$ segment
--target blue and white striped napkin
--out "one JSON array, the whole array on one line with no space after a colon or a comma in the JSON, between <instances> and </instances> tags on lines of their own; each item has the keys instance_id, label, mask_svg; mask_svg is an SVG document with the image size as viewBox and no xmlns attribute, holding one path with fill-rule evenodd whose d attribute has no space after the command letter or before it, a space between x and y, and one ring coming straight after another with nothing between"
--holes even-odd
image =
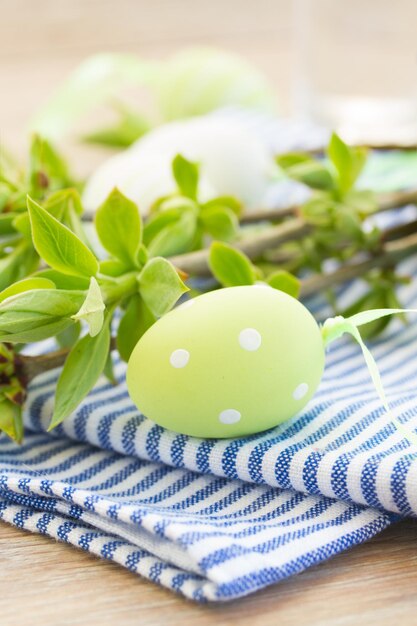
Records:
<instances>
[{"instance_id":1,"label":"blue and white striped napkin","mask_svg":"<svg viewBox=\"0 0 417 626\"><path fill-rule=\"evenodd\" d=\"M53 395L58 372L49 372L37 378L31 386L26 413L27 434L21 448L0 435L0 518L19 527L47 535L116 562L187 597L198 601L227 600L242 596L292 575L370 538L401 517L417 515L417 452L392 425L374 390L358 345L344 339L329 350L324 379L313 400L300 415L270 431L238 440L201 440L167 431L140 415L129 399L124 379L125 364L115 363L119 385L114 387L103 379L73 415L49 435L45 433L52 411ZM396 319L382 338L370 346L377 361L394 415L411 430L417 431L417 318L406 325ZM400 298L406 308L417 308L417 280L400 288ZM361 288L358 282L341 291L340 301L348 303ZM318 320L328 314L317 298L307 303ZM402 272L417 277L417 259L402 264Z\"/></svg>"}]
</instances>

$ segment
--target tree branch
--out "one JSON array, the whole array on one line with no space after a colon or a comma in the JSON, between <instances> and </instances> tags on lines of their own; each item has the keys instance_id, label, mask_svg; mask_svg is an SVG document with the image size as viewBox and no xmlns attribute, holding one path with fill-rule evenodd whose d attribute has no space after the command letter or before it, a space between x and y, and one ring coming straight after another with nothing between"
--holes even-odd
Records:
<instances>
[{"instance_id":1,"label":"tree branch","mask_svg":"<svg viewBox=\"0 0 417 626\"><path fill-rule=\"evenodd\" d=\"M254 259L258 257L266 250L274 247L286 242L298 239L308 234L312 230L312 226L299 219L294 219L281 225L273 226L266 231L254 236L248 237L239 242L234 243L234 247L245 253L249 258ZM205 249L172 257L168 258L176 267L190 275L205 276L210 276L210 270L208 265L209 249Z\"/></svg>"},{"instance_id":2,"label":"tree branch","mask_svg":"<svg viewBox=\"0 0 417 626\"><path fill-rule=\"evenodd\" d=\"M244 239L234 243L234 247L242 251L251 259L255 259L267 250L278 246L286 242L299 239L310 233L313 227L299 218L294 218L283 223L272 227L267 231ZM198 251L170 257L170 261L181 270L191 275L204 276L211 276L208 264L209 250L204 249ZM417 189L409 191L384 194L378 195L378 212L386 211L408 205L417 203ZM288 215L288 211L297 211L296 207L281 209L274 212L259 212L255 215L271 220L275 217ZM264 217L268 214L269 218ZM252 221L260 221L254 219Z\"/></svg>"},{"instance_id":3,"label":"tree branch","mask_svg":"<svg viewBox=\"0 0 417 626\"><path fill-rule=\"evenodd\" d=\"M301 281L301 296L306 297L326 289L364 275L373 269L390 267L402 260L417 252L417 232L402 238L387 242L380 254L359 262L347 264L335 271L327 274L317 274ZM37 356L19 355L20 368L25 380L29 382L41 373L62 366L69 352L66 348L57 351ZM112 337L111 349L116 348L116 340Z\"/></svg>"},{"instance_id":4,"label":"tree branch","mask_svg":"<svg viewBox=\"0 0 417 626\"><path fill-rule=\"evenodd\" d=\"M300 205L291 205L293 206L268 210L262 210L256 211L243 215L240 220L240 224L251 224L263 221L272 221L291 216L300 216ZM381 212L403 207L404 206L417 203L417 189L402 192L382 193L377 195L378 213Z\"/></svg>"},{"instance_id":5,"label":"tree branch","mask_svg":"<svg viewBox=\"0 0 417 626\"><path fill-rule=\"evenodd\" d=\"M328 274L317 274L301 281L301 288L300 293L301 297L312 295L320 291L364 275L373 269L378 268L387 268L397 264L398 262L417 252L417 232L400 239L386 243L382 252L379 254L363 261L345 265L333 272Z\"/></svg>"}]
</instances>

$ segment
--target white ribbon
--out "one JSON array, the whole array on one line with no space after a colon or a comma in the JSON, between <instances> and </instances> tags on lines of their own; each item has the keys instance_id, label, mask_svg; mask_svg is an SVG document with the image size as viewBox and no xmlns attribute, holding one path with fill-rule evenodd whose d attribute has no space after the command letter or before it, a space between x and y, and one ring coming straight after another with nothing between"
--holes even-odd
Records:
<instances>
[{"instance_id":1,"label":"white ribbon","mask_svg":"<svg viewBox=\"0 0 417 626\"><path fill-rule=\"evenodd\" d=\"M326 346L346 333L351 335L357 342L361 348L374 385L383 405L395 427L400 431L410 444L417 446L417 435L408 429L392 415L385 392L377 365L371 353L365 344L359 332L358 327L389 315L405 313L417 313L417 310L411 309L375 309L355 314L347 319L342 316L337 316L326 320L321 328L324 344Z\"/></svg>"}]
</instances>

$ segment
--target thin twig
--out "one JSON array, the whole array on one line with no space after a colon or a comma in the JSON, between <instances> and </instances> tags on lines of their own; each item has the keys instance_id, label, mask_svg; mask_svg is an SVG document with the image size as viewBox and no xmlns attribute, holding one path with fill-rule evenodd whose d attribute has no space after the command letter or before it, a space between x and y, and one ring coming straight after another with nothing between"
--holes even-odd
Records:
<instances>
[{"instance_id":1,"label":"thin twig","mask_svg":"<svg viewBox=\"0 0 417 626\"><path fill-rule=\"evenodd\" d=\"M411 143L359 143L349 144L350 147L361 148L378 152L379 151L417 151L417 144L414 142ZM326 146L319 146L315 148L302 150L303 153L313 155L323 155L326 151Z\"/></svg>"},{"instance_id":2,"label":"thin twig","mask_svg":"<svg viewBox=\"0 0 417 626\"><path fill-rule=\"evenodd\" d=\"M265 232L249 237L235 243L234 247L244 252L250 259L255 259L267 250L278 246L286 242L299 239L310 233L313 227L307 224L299 218L295 218L270 228ZM198 276L209 276L210 272L208 264L209 250L204 249L198 251L175 256L170 258L171 262L180 269L191 275ZM417 190L378 195L378 212L385 211L410 204L417 203Z\"/></svg>"},{"instance_id":3,"label":"thin twig","mask_svg":"<svg viewBox=\"0 0 417 626\"><path fill-rule=\"evenodd\" d=\"M290 205L292 206L268 210L264 209L245 214L241 217L240 224L251 224L263 221L274 221L291 216L300 216L301 205ZM377 195L377 213L403 207L404 206L417 203L417 189L402 192L382 193Z\"/></svg>"},{"instance_id":4,"label":"thin twig","mask_svg":"<svg viewBox=\"0 0 417 626\"><path fill-rule=\"evenodd\" d=\"M377 255L358 263L347 264L332 273L324 274L317 274L302 281L300 294L303 298L334 286L364 275L373 269L378 268L384 268L392 266L411 255L417 252L417 232L406 237L386 243L382 252Z\"/></svg>"},{"instance_id":5,"label":"thin twig","mask_svg":"<svg viewBox=\"0 0 417 626\"><path fill-rule=\"evenodd\" d=\"M311 232L312 226L299 219L294 219L281 225L271 227L266 231L261 233L244 239L235 243L234 247L245 253L249 258L254 259L258 257L266 250L274 247L286 242L299 239ZM198 251L170 257L170 261L177 267L188 274L196 276L210 276L210 270L208 264L209 252L208 248Z\"/></svg>"},{"instance_id":6,"label":"thin twig","mask_svg":"<svg viewBox=\"0 0 417 626\"><path fill-rule=\"evenodd\" d=\"M63 348L58 350L43 354L34 356L23 355L19 355L19 366L24 380L28 383L41 373L55 369L63 365L70 351L68 348ZM111 340L110 349L113 350L116 348L116 338L112 336Z\"/></svg>"}]
</instances>

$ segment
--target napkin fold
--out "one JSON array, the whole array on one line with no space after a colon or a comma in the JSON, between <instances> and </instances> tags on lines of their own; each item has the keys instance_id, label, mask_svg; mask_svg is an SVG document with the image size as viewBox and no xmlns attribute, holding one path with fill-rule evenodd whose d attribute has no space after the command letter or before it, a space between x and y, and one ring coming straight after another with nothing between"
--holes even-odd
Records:
<instances>
[{"instance_id":1,"label":"napkin fold","mask_svg":"<svg viewBox=\"0 0 417 626\"><path fill-rule=\"evenodd\" d=\"M66 439L54 439L42 433L30 433L21 448L3 438L0 445L0 518L18 527L66 542L104 558L113 560L132 571L197 601L226 600L242 596L294 574L374 535L389 525L394 516L370 508L345 503L337 500L207 475L123 455Z\"/></svg>"},{"instance_id":2,"label":"napkin fold","mask_svg":"<svg viewBox=\"0 0 417 626\"><path fill-rule=\"evenodd\" d=\"M392 424L374 389L359 347L347 338L331 346L326 358L325 376L315 396L300 415L270 431L235 440L204 440L176 434L160 427L141 415L129 399L125 382L126 365L117 360L114 367L119 384L115 387L102 378L76 412L50 434L45 433L51 418L58 371L44 373L32 382L26 407L26 436L20 447L0 434L0 518L18 527L44 534L119 563L124 567L196 601L227 600L242 596L288 577L368 539L402 517L417 515L417 451ZM417 318L406 325L396 319L381 339L369 345L379 367L393 415L409 429L417 432ZM417 260L403 262L400 271L414 277L411 283L400 288L399 297L405 308L417 308ZM361 289L360 281L340 290L339 303L349 303ZM306 303L319 321L328 313L318 297Z\"/></svg>"}]
</instances>

